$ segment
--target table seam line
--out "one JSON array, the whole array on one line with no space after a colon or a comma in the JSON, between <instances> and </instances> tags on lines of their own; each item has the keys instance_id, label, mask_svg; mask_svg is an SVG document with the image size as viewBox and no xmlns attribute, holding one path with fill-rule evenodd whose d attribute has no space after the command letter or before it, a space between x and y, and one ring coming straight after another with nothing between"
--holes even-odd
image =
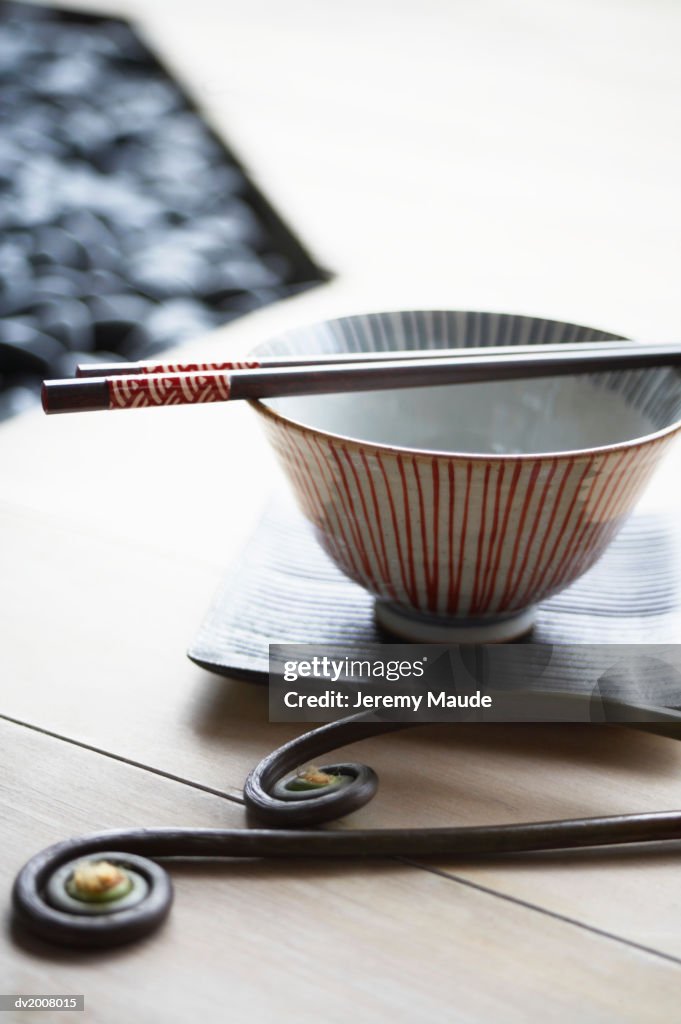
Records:
<instances>
[{"instance_id":1,"label":"table seam line","mask_svg":"<svg viewBox=\"0 0 681 1024\"><path fill-rule=\"evenodd\" d=\"M163 769L154 767L74 738L66 736L43 727L0 713L0 720L5 721L77 747L149 773L229 801L243 807L243 800L225 791L174 774Z\"/></svg>"},{"instance_id":2,"label":"table seam line","mask_svg":"<svg viewBox=\"0 0 681 1024\"><path fill-rule=\"evenodd\" d=\"M410 858L397 856L394 859L408 865L436 875L493 897L501 899L529 910L531 910L602 937L645 953L671 962L677 966L681 966L681 958L616 934L551 909L471 880L437 867L428 865Z\"/></svg>"}]
</instances>

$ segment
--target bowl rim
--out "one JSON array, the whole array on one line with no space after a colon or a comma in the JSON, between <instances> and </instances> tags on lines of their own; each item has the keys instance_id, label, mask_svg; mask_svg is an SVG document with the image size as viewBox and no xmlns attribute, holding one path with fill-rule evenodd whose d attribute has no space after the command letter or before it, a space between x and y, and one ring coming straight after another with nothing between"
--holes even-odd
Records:
<instances>
[{"instance_id":1,"label":"bowl rim","mask_svg":"<svg viewBox=\"0 0 681 1024\"><path fill-rule=\"evenodd\" d=\"M427 459L438 458L454 461L470 462L550 460L559 461L591 458L595 455L613 453L633 448L657 444L681 430L681 419L651 433L608 445L557 451L513 453L460 452L447 450L416 448L367 440L311 426L271 408L261 399L249 399L248 404L260 415L282 426L289 427L302 434L308 433L321 438L332 439L358 451L375 450L395 455L405 455ZM453 314L494 315L546 321L550 318L518 313L503 313L495 311L457 310L448 309L426 310L397 309L393 310L382 310L331 317L290 328L259 342L248 354L257 355L260 348L271 341L335 321L351 319L355 316L446 313ZM609 336L606 340L632 340L620 334L615 334L572 322L550 321L559 325L587 330L596 330Z\"/></svg>"}]
</instances>

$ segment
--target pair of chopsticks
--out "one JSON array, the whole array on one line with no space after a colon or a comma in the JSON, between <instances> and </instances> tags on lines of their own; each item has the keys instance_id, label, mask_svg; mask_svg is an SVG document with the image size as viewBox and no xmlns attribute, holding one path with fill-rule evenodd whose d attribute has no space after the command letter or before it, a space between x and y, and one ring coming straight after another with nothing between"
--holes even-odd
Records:
<instances>
[{"instance_id":1,"label":"pair of chopsticks","mask_svg":"<svg viewBox=\"0 0 681 1024\"><path fill-rule=\"evenodd\" d=\"M157 363L134 363L79 365L75 379L46 381L43 385L42 399L45 413L58 413L296 396L533 378L681 365L681 345L639 344L623 341L444 349L319 355L275 356L226 362L169 364Z\"/></svg>"}]
</instances>

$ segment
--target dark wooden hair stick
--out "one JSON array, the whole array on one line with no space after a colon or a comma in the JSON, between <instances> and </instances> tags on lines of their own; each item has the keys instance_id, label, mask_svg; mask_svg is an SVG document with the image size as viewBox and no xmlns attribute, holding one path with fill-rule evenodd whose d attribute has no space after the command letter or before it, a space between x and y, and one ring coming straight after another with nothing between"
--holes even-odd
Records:
<instances>
[{"instance_id":1,"label":"dark wooden hair stick","mask_svg":"<svg viewBox=\"0 0 681 1024\"><path fill-rule=\"evenodd\" d=\"M493 354L361 363L350 363L197 373L142 374L85 379L45 381L42 392L43 408L48 413L56 413L203 403L234 400L366 391L543 377L681 365L681 345L622 345L612 342L606 350L591 350L588 344L567 351Z\"/></svg>"}]
</instances>

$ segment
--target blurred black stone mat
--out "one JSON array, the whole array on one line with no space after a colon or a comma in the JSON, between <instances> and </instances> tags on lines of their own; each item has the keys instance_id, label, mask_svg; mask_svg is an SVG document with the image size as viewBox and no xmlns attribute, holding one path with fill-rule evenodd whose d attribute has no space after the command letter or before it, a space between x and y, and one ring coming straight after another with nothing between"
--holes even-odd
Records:
<instances>
[{"instance_id":1,"label":"blurred black stone mat","mask_svg":"<svg viewBox=\"0 0 681 1024\"><path fill-rule=\"evenodd\" d=\"M42 377L70 376L76 362L91 358L143 359L233 318L329 279L248 177L238 159L205 122L196 106L126 20L17 2L0 2L0 419L30 403Z\"/></svg>"},{"instance_id":2,"label":"blurred black stone mat","mask_svg":"<svg viewBox=\"0 0 681 1024\"><path fill-rule=\"evenodd\" d=\"M344 576L316 542L312 528L302 517L289 495L282 494L271 504L237 562L229 570L189 650L188 657L206 669L256 682L268 681L270 643L312 644L321 647L344 647L363 654L386 641L398 642L378 630L373 618L373 599L365 590ZM659 513L633 515L600 560L570 587L541 604L529 642L548 645L613 644L678 644L681 640L681 519L674 515ZM681 691L664 703L681 705ZM641 693L642 704L649 695Z\"/></svg>"}]
</instances>

